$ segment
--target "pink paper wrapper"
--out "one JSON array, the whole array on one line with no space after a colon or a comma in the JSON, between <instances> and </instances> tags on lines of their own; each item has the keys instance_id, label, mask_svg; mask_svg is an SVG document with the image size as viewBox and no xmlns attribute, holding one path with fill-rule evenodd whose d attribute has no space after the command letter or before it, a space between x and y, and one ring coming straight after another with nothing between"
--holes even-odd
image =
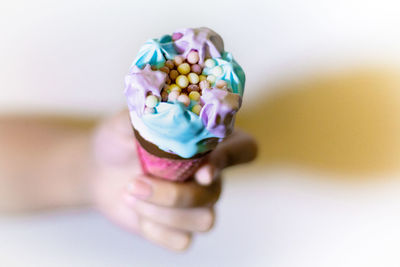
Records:
<instances>
[{"instance_id":1,"label":"pink paper wrapper","mask_svg":"<svg viewBox=\"0 0 400 267\"><path fill-rule=\"evenodd\" d=\"M207 154L202 157L187 159L178 159L162 158L154 155L145 150L140 143L136 139L137 152L142 168L142 169L145 174L149 174L153 176L171 181L177 181L182 182L192 177L195 172L199 167L203 163L207 157Z\"/></svg>"}]
</instances>

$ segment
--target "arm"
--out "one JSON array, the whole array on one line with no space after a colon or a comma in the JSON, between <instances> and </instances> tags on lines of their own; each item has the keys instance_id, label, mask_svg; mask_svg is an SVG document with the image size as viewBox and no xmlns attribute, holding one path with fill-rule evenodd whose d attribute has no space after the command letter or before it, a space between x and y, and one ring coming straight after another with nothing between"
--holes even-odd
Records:
<instances>
[{"instance_id":1,"label":"arm","mask_svg":"<svg viewBox=\"0 0 400 267\"><path fill-rule=\"evenodd\" d=\"M41 209L45 209L61 207L70 207L89 204L91 200L89 186L89 172L92 165L90 153L91 149L91 135L97 120L90 120L56 117L33 117L9 116L0 118L0 211L13 212L20 212Z\"/></svg>"}]
</instances>

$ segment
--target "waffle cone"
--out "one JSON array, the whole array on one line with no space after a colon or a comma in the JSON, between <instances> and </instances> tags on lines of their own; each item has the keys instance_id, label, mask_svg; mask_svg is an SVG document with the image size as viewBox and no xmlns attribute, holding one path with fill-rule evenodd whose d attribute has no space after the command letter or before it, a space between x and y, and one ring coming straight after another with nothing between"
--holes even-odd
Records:
<instances>
[{"instance_id":1,"label":"waffle cone","mask_svg":"<svg viewBox=\"0 0 400 267\"><path fill-rule=\"evenodd\" d=\"M192 177L201 164L206 160L208 153L198 154L188 159L179 157L179 156L161 150L155 145L142 138L139 133L135 130L137 153L144 173L160 178L172 181L177 181L182 182Z\"/></svg>"}]
</instances>

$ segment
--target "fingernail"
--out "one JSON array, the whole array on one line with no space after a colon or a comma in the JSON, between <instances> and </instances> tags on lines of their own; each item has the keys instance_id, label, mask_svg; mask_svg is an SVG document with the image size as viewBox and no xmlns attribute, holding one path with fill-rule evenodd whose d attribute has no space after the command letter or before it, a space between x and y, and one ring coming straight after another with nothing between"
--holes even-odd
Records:
<instances>
[{"instance_id":1,"label":"fingernail","mask_svg":"<svg viewBox=\"0 0 400 267\"><path fill-rule=\"evenodd\" d=\"M209 165L205 165L198 170L196 174L198 182L201 184L206 185L210 184L212 182L214 174L214 170L213 166Z\"/></svg>"},{"instance_id":2,"label":"fingernail","mask_svg":"<svg viewBox=\"0 0 400 267\"><path fill-rule=\"evenodd\" d=\"M142 198L147 198L151 196L152 192L152 188L150 184L142 180L138 179L137 179L132 182L128 184L127 189L129 193L137 197Z\"/></svg>"}]
</instances>

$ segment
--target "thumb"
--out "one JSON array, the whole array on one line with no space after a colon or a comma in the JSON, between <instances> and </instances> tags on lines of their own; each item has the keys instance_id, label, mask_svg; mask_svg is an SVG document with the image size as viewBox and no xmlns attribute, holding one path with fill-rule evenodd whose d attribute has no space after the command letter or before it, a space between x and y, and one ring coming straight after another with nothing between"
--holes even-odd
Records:
<instances>
[{"instance_id":1,"label":"thumb","mask_svg":"<svg viewBox=\"0 0 400 267\"><path fill-rule=\"evenodd\" d=\"M257 152L258 148L255 140L249 135L237 129L235 132L220 144L217 147L214 151L212 151L207 162L200 167L195 174L195 179L199 184L204 185L209 185L216 179L220 176L222 169L232 166L240 164L249 162L255 159Z\"/></svg>"},{"instance_id":2,"label":"thumb","mask_svg":"<svg viewBox=\"0 0 400 267\"><path fill-rule=\"evenodd\" d=\"M215 165L210 162L207 162L198 169L195 174L195 179L200 185L204 185L205 186L209 185L219 176L220 172L220 171Z\"/></svg>"}]
</instances>

